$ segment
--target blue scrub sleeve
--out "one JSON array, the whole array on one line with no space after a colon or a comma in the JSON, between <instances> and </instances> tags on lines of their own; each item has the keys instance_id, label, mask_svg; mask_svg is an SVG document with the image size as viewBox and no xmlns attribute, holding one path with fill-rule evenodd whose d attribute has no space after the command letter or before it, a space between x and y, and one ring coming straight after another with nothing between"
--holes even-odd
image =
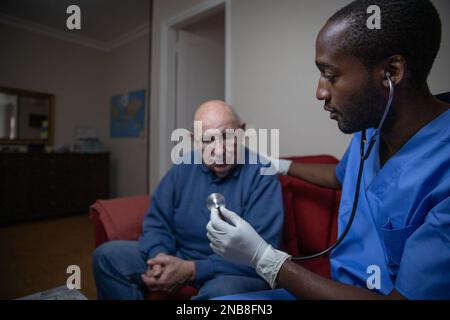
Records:
<instances>
[{"instance_id":1,"label":"blue scrub sleeve","mask_svg":"<svg viewBox=\"0 0 450 320\"><path fill-rule=\"evenodd\" d=\"M336 167L336 176L342 187L345 176L345 173L348 161L351 145L352 144L350 144L341 160Z\"/></svg>"},{"instance_id":2,"label":"blue scrub sleeve","mask_svg":"<svg viewBox=\"0 0 450 320\"><path fill-rule=\"evenodd\" d=\"M410 236L406 242L400 264L395 286L397 291L408 299L450 299L450 197L448 197L433 208L428 213L423 224Z\"/></svg>"}]
</instances>

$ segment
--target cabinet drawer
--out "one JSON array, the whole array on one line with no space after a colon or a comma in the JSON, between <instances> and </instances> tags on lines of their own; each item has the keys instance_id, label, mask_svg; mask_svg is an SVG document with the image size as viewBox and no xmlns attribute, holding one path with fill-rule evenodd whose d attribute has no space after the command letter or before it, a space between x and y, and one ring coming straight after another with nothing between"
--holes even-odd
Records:
<instances>
[{"instance_id":1,"label":"cabinet drawer","mask_svg":"<svg viewBox=\"0 0 450 320\"><path fill-rule=\"evenodd\" d=\"M87 213L89 206L98 198L108 198L109 164L109 154L16 154L0 153L0 223L46 217L71 213Z\"/></svg>"}]
</instances>

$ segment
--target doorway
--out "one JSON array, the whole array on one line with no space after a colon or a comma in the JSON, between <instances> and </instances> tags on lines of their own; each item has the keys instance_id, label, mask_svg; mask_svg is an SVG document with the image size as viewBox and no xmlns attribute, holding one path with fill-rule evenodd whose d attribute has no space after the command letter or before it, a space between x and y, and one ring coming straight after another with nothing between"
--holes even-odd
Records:
<instances>
[{"instance_id":1,"label":"doorway","mask_svg":"<svg viewBox=\"0 0 450 320\"><path fill-rule=\"evenodd\" d=\"M171 159L171 150L176 142L170 142L172 131L178 128L193 130L193 114L198 105L208 100L224 100L230 103L231 95L229 82L230 76L230 4L229 0L205 0L204 2L168 20L162 24L160 90L158 153L158 174L160 179L172 164Z\"/></svg>"},{"instance_id":2,"label":"doorway","mask_svg":"<svg viewBox=\"0 0 450 320\"><path fill-rule=\"evenodd\" d=\"M175 106L174 121L176 128L184 128L190 130L192 127L192 121L195 110L201 103L210 100L225 100L225 8L221 8L220 11L211 14L201 19L180 28L176 29L175 58L175 85L174 89L175 101Z\"/></svg>"}]
</instances>

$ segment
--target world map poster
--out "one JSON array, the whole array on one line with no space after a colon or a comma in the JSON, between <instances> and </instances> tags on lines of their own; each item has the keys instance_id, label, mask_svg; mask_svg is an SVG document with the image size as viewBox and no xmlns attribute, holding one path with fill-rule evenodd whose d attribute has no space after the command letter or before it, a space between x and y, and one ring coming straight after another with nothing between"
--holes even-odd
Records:
<instances>
[{"instance_id":1,"label":"world map poster","mask_svg":"<svg viewBox=\"0 0 450 320\"><path fill-rule=\"evenodd\" d=\"M111 97L111 113L110 134L111 138L135 138L144 137L145 133L145 90L138 91L134 91L126 94L115 95Z\"/></svg>"}]
</instances>

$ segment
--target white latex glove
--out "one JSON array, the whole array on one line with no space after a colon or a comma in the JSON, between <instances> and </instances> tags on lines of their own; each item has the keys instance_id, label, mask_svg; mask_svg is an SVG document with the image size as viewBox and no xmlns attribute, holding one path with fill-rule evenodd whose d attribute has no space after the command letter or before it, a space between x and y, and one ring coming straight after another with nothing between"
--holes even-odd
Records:
<instances>
[{"instance_id":1,"label":"white latex glove","mask_svg":"<svg viewBox=\"0 0 450 320\"><path fill-rule=\"evenodd\" d=\"M272 165L279 174L283 175L287 175L289 171L289 169L292 163L292 160L280 159L274 158L269 156L262 153L259 154L264 157L270 161Z\"/></svg>"},{"instance_id":2,"label":"white latex glove","mask_svg":"<svg viewBox=\"0 0 450 320\"><path fill-rule=\"evenodd\" d=\"M211 219L207 226L207 236L211 242L210 246L214 252L228 260L236 263L249 265L255 268L258 274L269 283L272 288L276 288L276 277L283 263L292 256L284 252L275 249L270 245L255 231L251 225L235 213L221 206L220 210L222 214L229 222L224 221L220 218L217 208L211 209Z\"/></svg>"},{"instance_id":3,"label":"white latex glove","mask_svg":"<svg viewBox=\"0 0 450 320\"><path fill-rule=\"evenodd\" d=\"M279 174L286 175L288 174L290 166L291 166L292 162L292 160L280 159L274 159L273 163L276 169L279 173Z\"/></svg>"}]
</instances>

